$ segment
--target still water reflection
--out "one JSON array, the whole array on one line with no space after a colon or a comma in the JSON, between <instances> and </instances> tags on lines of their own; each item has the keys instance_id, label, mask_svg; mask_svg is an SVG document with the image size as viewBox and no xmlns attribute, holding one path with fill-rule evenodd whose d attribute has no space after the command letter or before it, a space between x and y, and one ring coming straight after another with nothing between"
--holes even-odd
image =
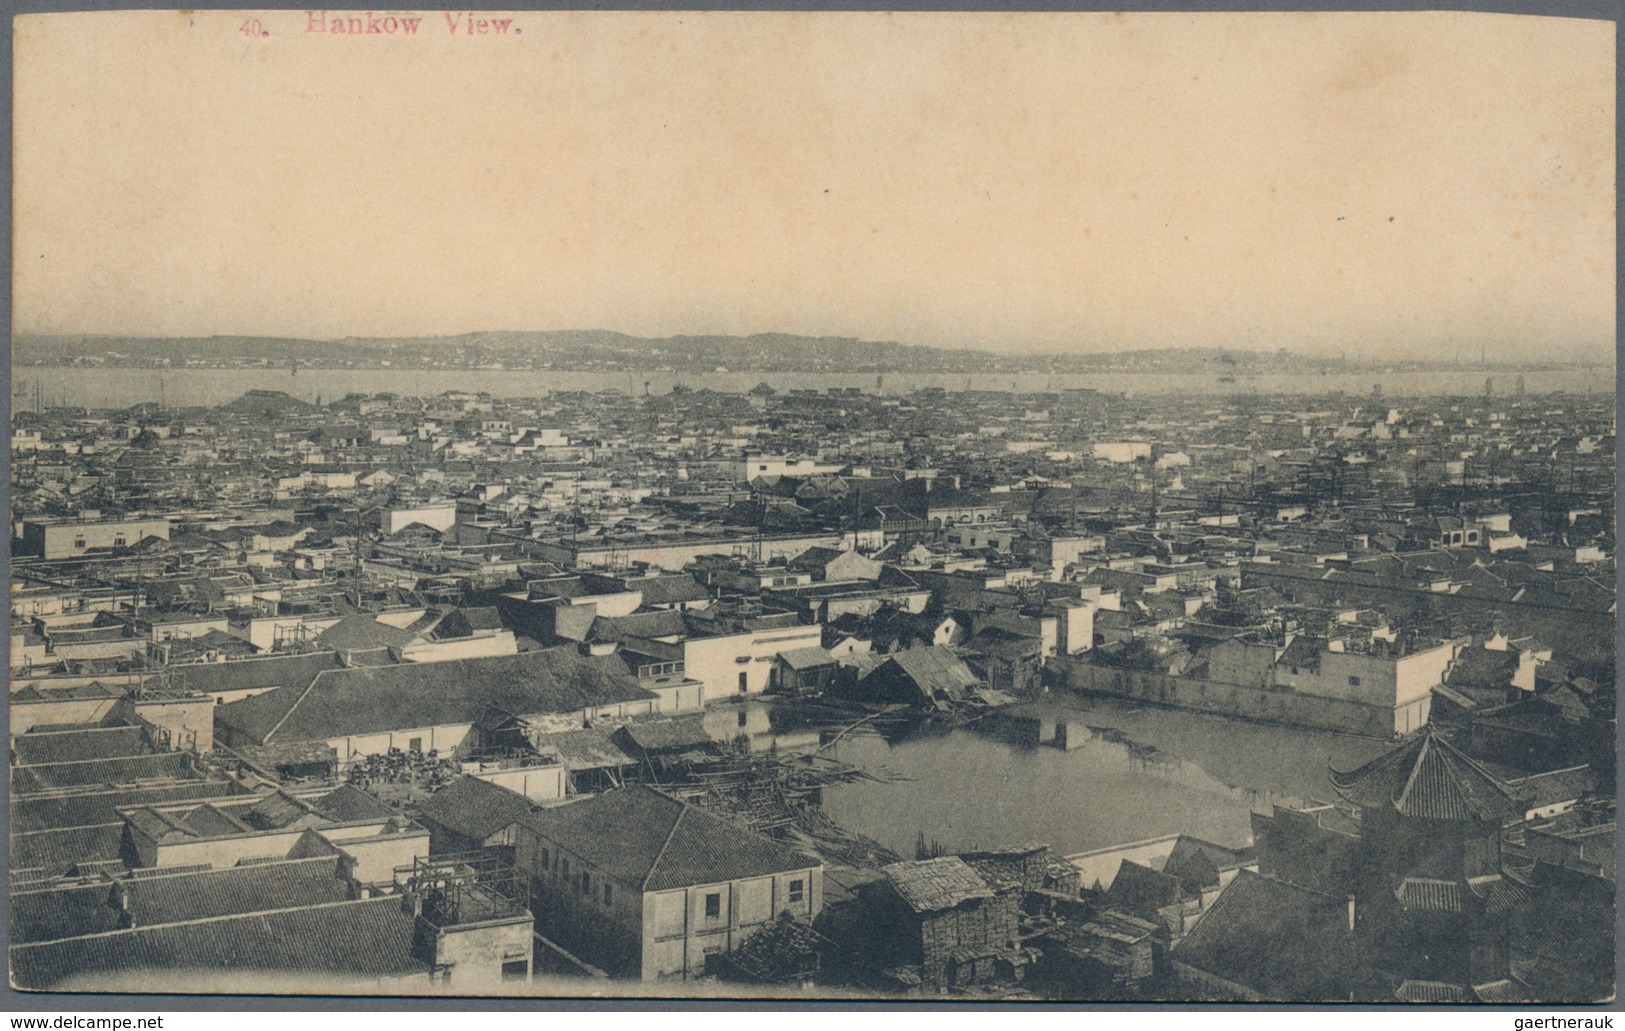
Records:
<instances>
[{"instance_id":1,"label":"still water reflection","mask_svg":"<svg viewBox=\"0 0 1625 1031\"><path fill-rule=\"evenodd\" d=\"M844 761L910 778L889 783L865 781L833 786L824 791L824 806L831 819L910 857L920 834L951 849L1039 841L1065 854L1174 833L1186 833L1237 847L1250 842L1249 811L1280 802L1332 797L1324 776L1328 759L1363 760L1383 751L1383 742L1239 722L1195 714L1071 699L1023 709L1029 714L1098 728L1073 750L1017 745L967 729L914 735L892 744L878 733L860 731L843 738L828 753Z\"/></svg>"}]
</instances>

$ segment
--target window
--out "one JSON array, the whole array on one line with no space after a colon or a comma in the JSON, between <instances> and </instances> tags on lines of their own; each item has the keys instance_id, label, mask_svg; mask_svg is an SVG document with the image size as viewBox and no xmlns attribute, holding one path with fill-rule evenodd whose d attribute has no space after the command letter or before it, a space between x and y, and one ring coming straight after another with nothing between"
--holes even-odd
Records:
<instances>
[{"instance_id":1,"label":"window","mask_svg":"<svg viewBox=\"0 0 1625 1031\"><path fill-rule=\"evenodd\" d=\"M569 859L561 857L561 874L568 879L570 872Z\"/></svg>"},{"instance_id":2,"label":"window","mask_svg":"<svg viewBox=\"0 0 1625 1031\"><path fill-rule=\"evenodd\" d=\"M541 851L541 869L550 871L552 867L550 849L544 847Z\"/></svg>"},{"instance_id":3,"label":"window","mask_svg":"<svg viewBox=\"0 0 1625 1031\"><path fill-rule=\"evenodd\" d=\"M515 960L505 960L501 967L501 980L506 981L521 981L527 979L529 975L529 961L522 958Z\"/></svg>"},{"instance_id":4,"label":"window","mask_svg":"<svg viewBox=\"0 0 1625 1031\"><path fill-rule=\"evenodd\" d=\"M613 902L613 898L612 885L606 881L603 885L603 902L605 906L610 906Z\"/></svg>"},{"instance_id":5,"label":"window","mask_svg":"<svg viewBox=\"0 0 1625 1031\"><path fill-rule=\"evenodd\" d=\"M591 887L590 872L586 870L582 870L580 876L580 889L583 894L591 895Z\"/></svg>"},{"instance_id":6,"label":"window","mask_svg":"<svg viewBox=\"0 0 1625 1031\"><path fill-rule=\"evenodd\" d=\"M114 546L117 548L124 548L127 544L127 539L125 535L119 533L114 540Z\"/></svg>"},{"instance_id":7,"label":"window","mask_svg":"<svg viewBox=\"0 0 1625 1031\"><path fill-rule=\"evenodd\" d=\"M82 536L77 536L74 538L73 547L76 549L84 549L86 546L86 539Z\"/></svg>"},{"instance_id":8,"label":"window","mask_svg":"<svg viewBox=\"0 0 1625 1031\"><path fill-rule=\"evenodd\" d=\"M705 917L708 919L720 919L721 911L720 903L721 897L720 893L708 893L705 897Z\"/></svg>"},{"instance_id":9,"label":"window","mask_svg":"<svg viewBox=\"0 0 1625 1031\"><path fill-rule=\"evenodd\" d=\"M748 672L743 671L738 674L738 689L741 694L748 693Z\"/></svg>"},{"instance_id":10,"label":"window","mask_svg":"<svg viewBox=\"0 0 1625 1031\"><path fill-rule=\"evenodd\" d=\"M747 713L741 709L737 716L737 724L741 729L747 726Z\"/></svg>"},{"instance_id":11,"label":"window","mask_svg":"<svg viewBox=\"0 0 1625 1031\"><path fill-rule=\"evenodd\" d=\"M1352 676L1352 675L1347 678L1349 686L1356 687L1361 686L1361 678L1358 676Z\"/></svg>"},{"instance_id":12,"label":"window","mask_svg":"<svg viewBox=\"0 0 1625 1031\"><path fill-rule=\"evenodd\" d=\"M799 903L803 901L804 897L804 881L801 879L794 879L789 882L788 889L788 900L792 903Z\"/></svg>"},{"instance_id":13,"label":"window","mask_svg":"<svg viewBox=\"0 0 1625 1031\"><path fill-rule=\"evenodd\" d=\"M422 737L409 738L409 746L408 751L412 753L422 753Z\"/></svg>"}]
</instances>

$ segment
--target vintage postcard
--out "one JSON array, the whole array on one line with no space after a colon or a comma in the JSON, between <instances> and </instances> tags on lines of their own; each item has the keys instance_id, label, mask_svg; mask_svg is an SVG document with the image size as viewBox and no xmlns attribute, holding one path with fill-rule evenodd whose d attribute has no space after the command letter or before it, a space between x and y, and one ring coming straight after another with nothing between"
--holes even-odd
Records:
<instances>
[{"instance_id":1,"label":"vintage postcard","mask_svg":"<svg viewBox=\"0 0 1625 1031\"><path fill-rule=\"evenodd\" d=\"M1615 24L1592 19L1457 13L526 12L284 9L31 14L14 21L14 299L10 405L9 978L23 992L1437 1004L1599 1003L1615 993Z\"/></svg>"}]
</instances>

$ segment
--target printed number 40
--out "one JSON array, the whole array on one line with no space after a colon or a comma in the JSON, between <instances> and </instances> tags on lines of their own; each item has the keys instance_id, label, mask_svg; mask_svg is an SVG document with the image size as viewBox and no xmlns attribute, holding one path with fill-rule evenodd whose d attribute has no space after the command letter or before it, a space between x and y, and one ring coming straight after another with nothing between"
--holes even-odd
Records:
<instances>
[{"instance_id":1,"label":"printed number 40","mask_svg":"<svg viewBox=\"0 0 1625 1031\"><path fill-rule=\"evenodd\" d=\"M239 29L240 34L246 37L257 38L268 38L270 34L259 19L249 19L242 24Z\"/></svg>"}]
</instances>

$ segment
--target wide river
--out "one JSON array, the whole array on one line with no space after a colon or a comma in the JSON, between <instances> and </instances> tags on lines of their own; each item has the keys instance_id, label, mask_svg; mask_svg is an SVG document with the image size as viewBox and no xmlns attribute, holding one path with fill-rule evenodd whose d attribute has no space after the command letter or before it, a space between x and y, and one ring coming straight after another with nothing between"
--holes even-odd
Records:
<instances>
[{"instance_id":1,"label":"wide river","mask_svg":"<svg viewBox=\"0 0 1625 1031\"><path fill-rule=\"evenodd\" d=\"M31 408L37 396L47 405L66 404L91 408L124 407L149 400L180 406L212 406L232 400L250 389L280 390L304 400L332 400L348 394L389 392L405 396L432 396L447 391L483 391L499 397L541 397L560 390L641 392L646 381L652 393L667 393L677 384L741 393L764 381L776 389L852 387L875 391L877 378L872 374L735 372L692 375L669 373L499 371L495 370L307 369L296 374L284 367L241 369L159 369L31 366L12 369L12 402L17 409ZM1377 371L1357 374L1238 376L1235 383L1223 383L1209 375L1159 375L1110 371L1110 356L1080 361L1078 371L1055 374L891 374L883 378L888 393L907 393L924 387L1035 392L1081 387L1122 394L1243 395L1247 393L1325 395L1337 392L1366 397L1378 385L1385 396L1482 396L1488 374L1498 396L1512 392L1518 374L1468 370L1422 373ZM1529 371L1521 375L1527 393L1597 393L1614 389L1613 369Z\"/></svg>"},{"instance_id":2,"label":"wide river","mask_svg":"<svg viewBox=\"0 0 1625 1031\"><path fill-rule=\"evenodd\" d=\"M1383 752L1386 743L1337 734L1272 726L1067 694L1017 708L1019 713L1068 722L1074 735L1085 726L1120 732L1094 735L1073 750L1015 744L969 729L916 734L894 744L864 727L843 737L825 754L897 778L884 783L866 780L826 787L823 794L825 812L837 823L912 858L919 835L953 850L1041 841L1066 854L1183 832L1235 848L1251 842L1249 811L1267 812L1273 803L1333 799L1326 768L1334 755L1340 766L1364 761ZM751 702L746 731L758 747L765 747L766 707ZM708 719L718 737L734 730L724 719L736 709L724 706ZM805 743L781 739L781 746Z\"/></svg>"}]
</instances>

